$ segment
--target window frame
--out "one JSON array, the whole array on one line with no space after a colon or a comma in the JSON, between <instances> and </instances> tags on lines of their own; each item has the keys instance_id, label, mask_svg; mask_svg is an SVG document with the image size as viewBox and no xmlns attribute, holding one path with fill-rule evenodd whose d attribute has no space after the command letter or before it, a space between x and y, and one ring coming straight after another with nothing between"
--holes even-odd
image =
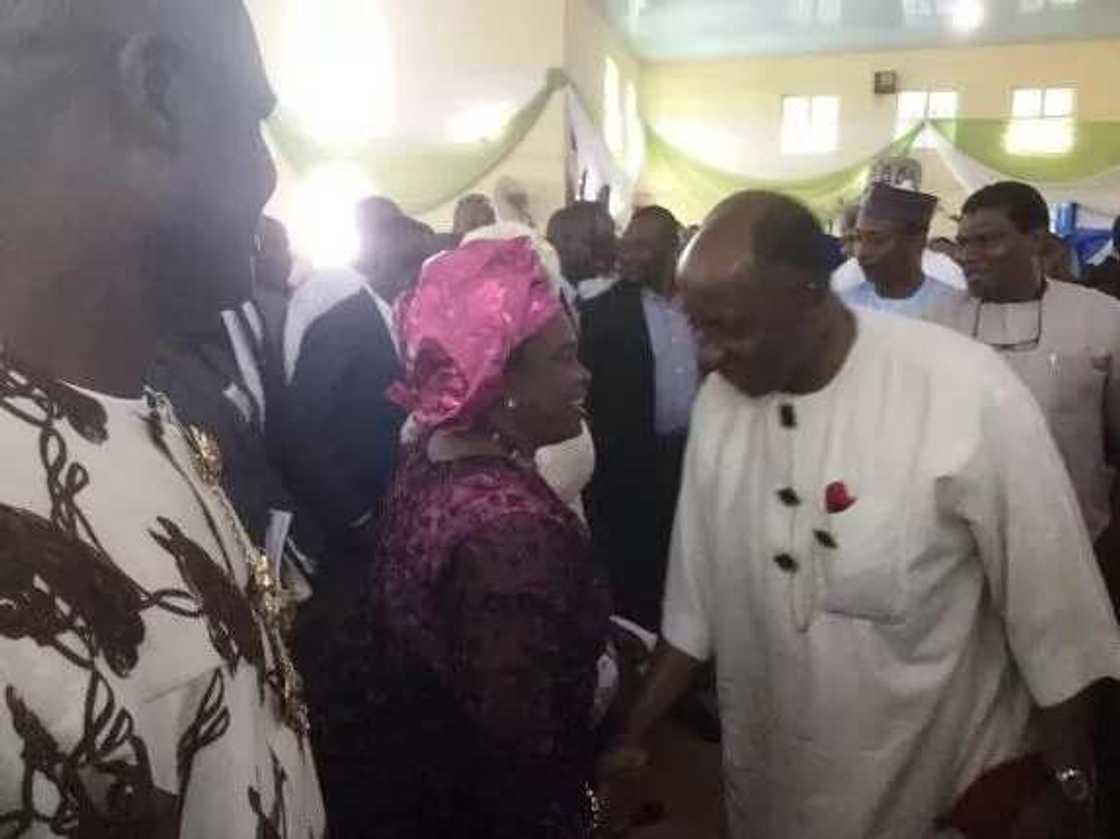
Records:
<instances>
[{"instance_id":1,"label":"window frame","mask_svg":"<svg viewBox=\"0 0 1120 839\"><path fill-rule=\"evenodd\" d=\"M842 105L841 96L834 94L788 94L781 97L780 109L780 150L782 155L792 157L833 155L839 148ZM795 102L802 103L805 107L804 115L794 125L791 121L789 106ZM834 115L826 116L820 113L824 106L834 110ZM827 129L828 133L818 138L816 133Z\"/></svg>"}]
</instances>

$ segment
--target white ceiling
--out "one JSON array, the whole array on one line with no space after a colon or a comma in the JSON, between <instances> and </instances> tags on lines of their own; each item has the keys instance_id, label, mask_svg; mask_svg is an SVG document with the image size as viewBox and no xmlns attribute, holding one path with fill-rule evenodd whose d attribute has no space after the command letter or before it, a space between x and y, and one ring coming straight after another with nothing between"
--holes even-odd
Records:
<instances>
[{"instance_id":1,"label":"white ceiling","mask_svg":"<svg viewBox=\"0 0 1120 839\"><path fill-rule=\"evenodd\" d=\"M614 23L641 57L648 60L704 59L741 56L900 49L962 45L1120 37L1120 0L598 0Z\"/></svg>"}]
</instances>

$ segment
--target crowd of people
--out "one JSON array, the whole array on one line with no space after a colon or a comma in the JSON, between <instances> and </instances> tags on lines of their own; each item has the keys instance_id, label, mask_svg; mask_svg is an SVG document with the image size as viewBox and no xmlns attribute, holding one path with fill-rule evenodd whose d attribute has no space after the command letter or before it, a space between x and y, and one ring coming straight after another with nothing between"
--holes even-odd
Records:
<instances>
[{"instance_id":1,"label":"crowd of people","mask_svg":"<svg viewBox=\"0 0 1120 839\"><path fill-rule=\"evenodd\" d=\"M259 132L274 106L247 15L237 3L95 3L0 5L0 199L8 208L0 246L0 835L15 837L462 837L559 839L623 836L661 817L644 786L653 732L698 691L721 743L727 836L784 839L959 836L998 839L1119 835L1120 735L1116 477L1120 437L1120 308L1115 255L1078 283L1037 190L1011 181L984 187L966 200L955 240L929 241L937 197L876 182L843 221L839 242L797 201L767 191L732 194L693 229L659 206L637 208L620 235L603 204L577 201L555 213L544 232L499 218L485 195L461 200L452 231L440 234L381 195L358 206L362 250L351 268L319 271L294 257L282 224L260 215L277 177Z\"/></svg>"}]
</instances>

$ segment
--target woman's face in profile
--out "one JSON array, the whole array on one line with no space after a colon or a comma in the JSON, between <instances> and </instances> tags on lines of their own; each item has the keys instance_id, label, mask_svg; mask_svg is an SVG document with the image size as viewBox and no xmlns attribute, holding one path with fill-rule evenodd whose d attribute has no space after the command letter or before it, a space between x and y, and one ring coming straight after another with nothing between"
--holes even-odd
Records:
<instances>
[{"instance_id":1,"label":"woman's face in profile","mask_svg":"<svg viewBox=\"0 0 1120 839\"><path fill-rule=\"evenodd\" d=\"M580 435L585 414L585 402L591 377L579 361L577 336L568 312L560 312L535 335L522 345L507 368L507 392L517 405L511 413L522 435L539 447L556 444Z\"/></svg>"}]
</instances>

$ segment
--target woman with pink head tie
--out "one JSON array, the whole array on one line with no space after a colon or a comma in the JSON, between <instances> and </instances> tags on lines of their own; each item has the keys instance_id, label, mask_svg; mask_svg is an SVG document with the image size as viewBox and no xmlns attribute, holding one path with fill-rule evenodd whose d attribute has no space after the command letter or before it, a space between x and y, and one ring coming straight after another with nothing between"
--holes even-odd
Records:
<instances>
[{"instance_id":1,"label":"woman with pink head tie","mask_svg":"<svg viewBox=\"0 0 1120 839\"><path fill-rule=\"evenodd\" d=\"M333 673L341 717L332 719L325 746L336 762L344 752L353 755L347 777L352 813L341 813L327 790L333 830L339 835L564 839L591 836L593 825L591 707L610 614L606 589L593 566L587 532L579 519L540 478L533 465L536 450L580 435L588 375L578 362L574 327L528 239L470 242L427 263L416 290L399 306L398 323L407 376L392 392L420 428L400 467L383 520L383 542L364 607L346 619L353 647Z\"/></svg>"}]
</instances>

